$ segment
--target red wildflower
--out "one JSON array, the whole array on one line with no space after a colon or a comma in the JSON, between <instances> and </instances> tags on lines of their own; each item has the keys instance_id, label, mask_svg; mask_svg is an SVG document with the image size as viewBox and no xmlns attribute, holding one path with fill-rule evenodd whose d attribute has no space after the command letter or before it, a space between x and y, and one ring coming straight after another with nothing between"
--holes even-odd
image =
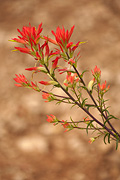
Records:
<instances>
[{"instance_id":1,"label":"red wildflower","mask_svg":"<svg viewBox=\"0 0 120 180\"><path fill-rule=\"evenodd\" d=\"M50 117L48 114L47 117L48 117L47 120L48 122L53 123L55 121L56 117L55 116L51 114Z\"/></svg>"},{"instance_id":2,"label":"red wildflower","mask_svg":"<svg viewBox=\"0 0 120 180\"><path fill-rule=\"evenodd\" d=\"M71 58L70 60L69 58L68 64L72 64L71 65L75 64L75 61Z\"/></svg>"},{"instance_id":3,"label":"red wildflower","mask_svg":"<svg viewBox=\"0 0 120 180\"><path fill-rule=\"evenodd\" d=\"M73 85L73 84L78 82L79 80L79 78L78 78L76 73L75 72L72 76L71 72L68 72L66 78L66 82L63 84L68 87L68 86L72 87L70 86Z\"/></svg>"},{"instance_id":4,"label":"red wildflower","mask_svg":"<svg viewBox=\"0 0 120 180\"><path fill-rule=\"evenodd\" d=\"M101 86L100 83L98 85L101 91L105 92L109 90L110 86L109 84L107 88L106 85L106 80L105 83L104 82Z\"/></svg>"},{"instance_id":5,"label":"red wildflower","mask_svg":"<svg viewBox=\"0 0 120 180\"><path fill-rule=\"evenodd\" d=\"M100 77L101 73L101 71L96 65L93 72L91 69L93 75L99 75Z\"/></svg>"},{"instance_id":6,"label":"red wildflower","mask_svg":"<svg viewBox=\"0 0 120 180\"><path fill-rule=\"evenodd\" d=\"M19 76L16 74L15 73L16 77L17 78L12 78L18 83L20 84L15 84L15 86L22 87L23 86L27 86L25 85L29 86L29 82L23 74L21 75L20 73Z\"/></svg>"},{"instance_id":7,"label":"red wildflower","mask_svg":"<svg viewBox=\"0 0 120 180\"><path fill-rule=\"evenodd\" d=\"M42 31L42 27L41 29L42 24L43 23L39 24L37 31L35 27L31 27L31 26L30 22L28 27L24 26L23 27L21 32L19 29L17 29L19 33L20 33L22 37L18 36L18 40L17 38L13 38L12 41L18 42L24 44L29 44L30 42L31 46L34 45L36 45L37 44L39 39L40 39L40 34Z\"/></svg>"},{"instance_id":8,"label":"red wildflower","mask_svg":"<svg viewBox=\"0 0 120 180\"><path fill-rule=\"evenodd\" d=\"M70 126L69 123L63 120L62 119L62 123L60 124L62 124L64 128L68 128Z\"/></svg>"},{"instance_id":9,"label":"red wildflower","mask_svg":"<svg viewBox=\"0 0 120 180\"><path fill-rule=\"evenodd\" d=\"M70 31L67 30L66 33L64 27L61 29L60 29L59 25L56 30L56 32L52 31L51 30L52 33L55 37L56 41L51 39L52 38L44 37L44 38L52 43L57 44L59 45L62 51L63 51L62 48L63 47L67 48L66 47L66 45L67 45L72 34L75 26L72 26Z\"/></svg>"}]
</instances>

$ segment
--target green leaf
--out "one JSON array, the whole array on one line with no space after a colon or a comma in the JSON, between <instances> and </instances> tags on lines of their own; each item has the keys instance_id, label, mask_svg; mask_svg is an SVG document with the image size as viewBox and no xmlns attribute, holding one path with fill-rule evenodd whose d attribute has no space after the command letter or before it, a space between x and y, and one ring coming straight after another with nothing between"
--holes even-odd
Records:
<instances>
[{"instance_id":1,"label":"green leaf","mask_svg":"<svg viewBox=\"0 0 120 180\"><path fill-rule=\"evenodd\" d=\"M116 139L116 151L118 149L118 145L119 141L120 140Z\"/></svg>"},{"instance_id":2,"label":"green leaf","mask_svg":"<svg viewBox=\"0 0 120 180\"><path fill-rule=\"evenodd\" d=\"M108 135L108 142L110 145L110 132Z\"/></svg>"},{"instance_id":3,"label":"green leaf","mask_svg":"<svg viewBox=\"0 0 120 180\"><path fill-rule=\"evenodd\" d=\"M84 107L85 105L85 103L88 98L87 98L83 99L83 100L81 104L81 107Z\"/></svg>"},{"instance_id":4,"label":"green leaf","mask_svg":"<svg viewBox=\"0 0 120 180\"><path fill-rule=\"evenodd\" d=\"M88 71L88 70L84 70L81 74L80 77L81 75L81 79L86 71L87 73Z\"/></svg>"},{"instance_id":5,"label":"green leaf","mask_svg":"<svg viewBox=\"0 0 120 180\"><path fill-rule=\"evenodd\" d=\"M88 133L88 128L93 126L92 123L94 121L90 121L87 126L86 129L87 135Z\"/></svg>"},{"instance_id":6,"label":"green leaf","mask_svg":"<svg viewBox=\"0 0 120 180\"><path fill-rule=\"evenodd\" d=\"M107 144L105 140L108 135L108 133L106 133L104 137L104 143Z\"/></svg>"}]
</instances>

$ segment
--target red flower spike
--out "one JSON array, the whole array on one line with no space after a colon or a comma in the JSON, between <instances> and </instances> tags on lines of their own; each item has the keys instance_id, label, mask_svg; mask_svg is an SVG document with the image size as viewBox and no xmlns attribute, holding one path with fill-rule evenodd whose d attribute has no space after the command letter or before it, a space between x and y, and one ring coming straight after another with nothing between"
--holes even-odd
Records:
<instances>
[{"instance_id":1,"label":"red flower spike","mask_svg":"<svg viewBox=\"0 0 120 180\"><path fill-rule=\"evenodd\" d=\"M42 27L41 29L42 23L39 25L37 31L35 27L31 27L31 26L30 22L28 27L24 26L23 27L21 32L19 29L17 29L21 36L18 36L18 38L14 38L10 41L14 41L22 44L26 47L25 48L15 47L17 49L21 52L25 53L29 53L30 55L30 49L27 48L26 45L30 46L30 47L32 50L33 51L32 47L37 45L40 38L40 34L42 31Z\"/></svg>"},{"instance_id":2,"label":"red flower spike","mask_svg":"<svg viewBox=\"0 0 120 180\"><path fill-rule=\"evenodd\" d=\"M105 83L104 82L101 86L100 83L98 85L101 91L105 92L109 90L110 86L109 84L107 88L106 85L106 80Z\"/></svg>"},{"instance_id":3,"label":"red flower spike","mask_svg":"<svg viewBox=\"0 0 120 180\"><path fill-rule=\"evenodd\" d=\"M93 75L101 75L101 71L96 65L93 72L91 69Z\"/></svg>"},{"instance_id":4,"label":"red flower spike","mask_svg":"<svg viewBox=\"0 0 120 180\"><path fill-rule=\"evenodd\" d=\"M20 73L19 76L16 74L15 73L16 77L17 78L12 78L18 83L20 84L15 84L15 86L21 87L27 85L25 86L29 86L29 82L23 74L21 75Z\"/></svg>"},{"instance_id":5,"label":"red flower spike","mask_svg":"<svg viewBox=\"0 0 120 180\"><path fill-rule=\"evenodd\" d=\"M56 34L54 31L51 31L52 33L55 37L56 41L53 40L49 38L45 37L47 40L55 44L56 44L57 41L58 46L59 44L62 51L61 45L63 47L66 47L66 44L68 44L70 38L73 32L75 26L71 27L71 29L69 33L67 29L66 33L64 27L61 29L60 29L59 25L56 30Z\"/></svg>"}]
</instances>

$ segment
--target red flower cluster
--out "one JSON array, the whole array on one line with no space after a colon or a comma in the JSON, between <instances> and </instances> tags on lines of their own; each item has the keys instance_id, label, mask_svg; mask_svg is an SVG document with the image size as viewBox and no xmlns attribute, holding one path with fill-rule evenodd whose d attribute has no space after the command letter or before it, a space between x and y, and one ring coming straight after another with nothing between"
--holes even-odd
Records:
<instances>
[{"instance_id":1,"label":"red flower cluster","mask_svg":"<svg viewBox=\"0 0 120 180\"><path fill-rule=\"evenodd\" d=\"M46 102L48 102L52 100L51 94L43 92L42 97L44 99L46 99L45 103Z\"/></svg>"},{"instance_id":2,"label":"red flower cluster","mask_svg":"<svg viewBox=\"0 0 120 180\"><path fill-rule=\"evenodd\" d=\"M29 82L23 74L21 76L19 73L19 77L16 73L15 76L16 74L16 78L12 78L18 83L20 84L14 84L19 87L26 86L26 85L29 86Z\"/></svg>"},{"instance_id":3,"label":"red flower cluster","mask_svg":"<svg viewBox=\"0 0 120 180\"><path fill-rule=\"evenodd\" d=\"M31 81L31 85L30 83L23 74L21 75L20 73L19 76L16 74L16 78L12 78L19 84L15 84L15 86L20 87L25 87L33 89L37 91L40 91L39 87L34 83Z\"/></svg>"},{"instance_id":4,"label":"red flower cluster","mask_svg":"<svg viewBox=\"0 0 120 180\"><path fill-rule=\"evenodd\" d=\"M91 69L93 75L101 75L101 71L96 65L93 72Z\"/></svg>"},{"instance_id":5,"label":"red flower cluster","mask_svg":"<svg viewBox=\"0 0 120 180\"><path fill-rule=\"evenodd\" d=\"M30 22L28 27L24 26L23 27L22 31L21 31L18 29L17 28L18 32L22 35L17 37L19 38L13 38L12 41L20 43L24 45L24 48L18 47L14 47L21 52L25 53L32 54L32 50L34 53L34 48L38 46L37 45L39 41L40 37L40 33L42 32L42 27L41 29L42 23L39 25L37 31L35 27L31 27L31 26ZM30 46L30 48L27 47Z\"/></svg>"},{"instance_id":6,"label":"red flower cluster","mask_svg":"<svg viewBox=\"0 0 120 180\"><path fill-rule=\"evenodd\" d=\"M64 80L64 85L67 87L71 87L76 84L79 80L79 79L76 73L72 74L71 72L68 72L66 78L65 82Z\"/></svg>"},{"instance_id":7,"label":"red flower cluster","mask_svg":"<svg viewBox=\"0 0 120 180\"><path fill-rule=\"evenodd\" d=\"M50 115L51 116L47 115L47 121L51 123L55 122L56 118L54 115L50 114Z\"/></svg>"},{"instance_id":8,"label":"red flower cluster","mask_svg":"<svg viewBox=\"0 0 120 180\"><path fill-rule=\"evenodd\" d=\"M107 88L106 85L106 80L105 83L101 84L103 85L98 84L99 87L101 91L105 93L105 92L109 90L110 86L109 84Z\"/></svg>"}]
</instances>

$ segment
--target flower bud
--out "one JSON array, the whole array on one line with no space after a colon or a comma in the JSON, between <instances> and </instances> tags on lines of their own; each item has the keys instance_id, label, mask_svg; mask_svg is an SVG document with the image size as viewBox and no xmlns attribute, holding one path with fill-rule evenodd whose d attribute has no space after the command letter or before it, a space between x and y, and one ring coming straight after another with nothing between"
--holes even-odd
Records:
<instances>
[{"instance_id":1,"label":"flower bud","mask_svg":"<svg viewBox=\"0 0 120 180\"><path fill-rule=\"evenodd\" d=\"M91 93L93 87L94 81L95 80L91 80L88 84L88 89Z\"/></svg>"},{"instance_id":2,"label":"flower bud","mask_svg":"<svg viewBox=\"0 0 120 180\"><path fill-rule=\"evenodd\" d=\"M55 81L49 81L49 84L53 85L57 85L59 84Z\"/></svg>"}]
</instances>

